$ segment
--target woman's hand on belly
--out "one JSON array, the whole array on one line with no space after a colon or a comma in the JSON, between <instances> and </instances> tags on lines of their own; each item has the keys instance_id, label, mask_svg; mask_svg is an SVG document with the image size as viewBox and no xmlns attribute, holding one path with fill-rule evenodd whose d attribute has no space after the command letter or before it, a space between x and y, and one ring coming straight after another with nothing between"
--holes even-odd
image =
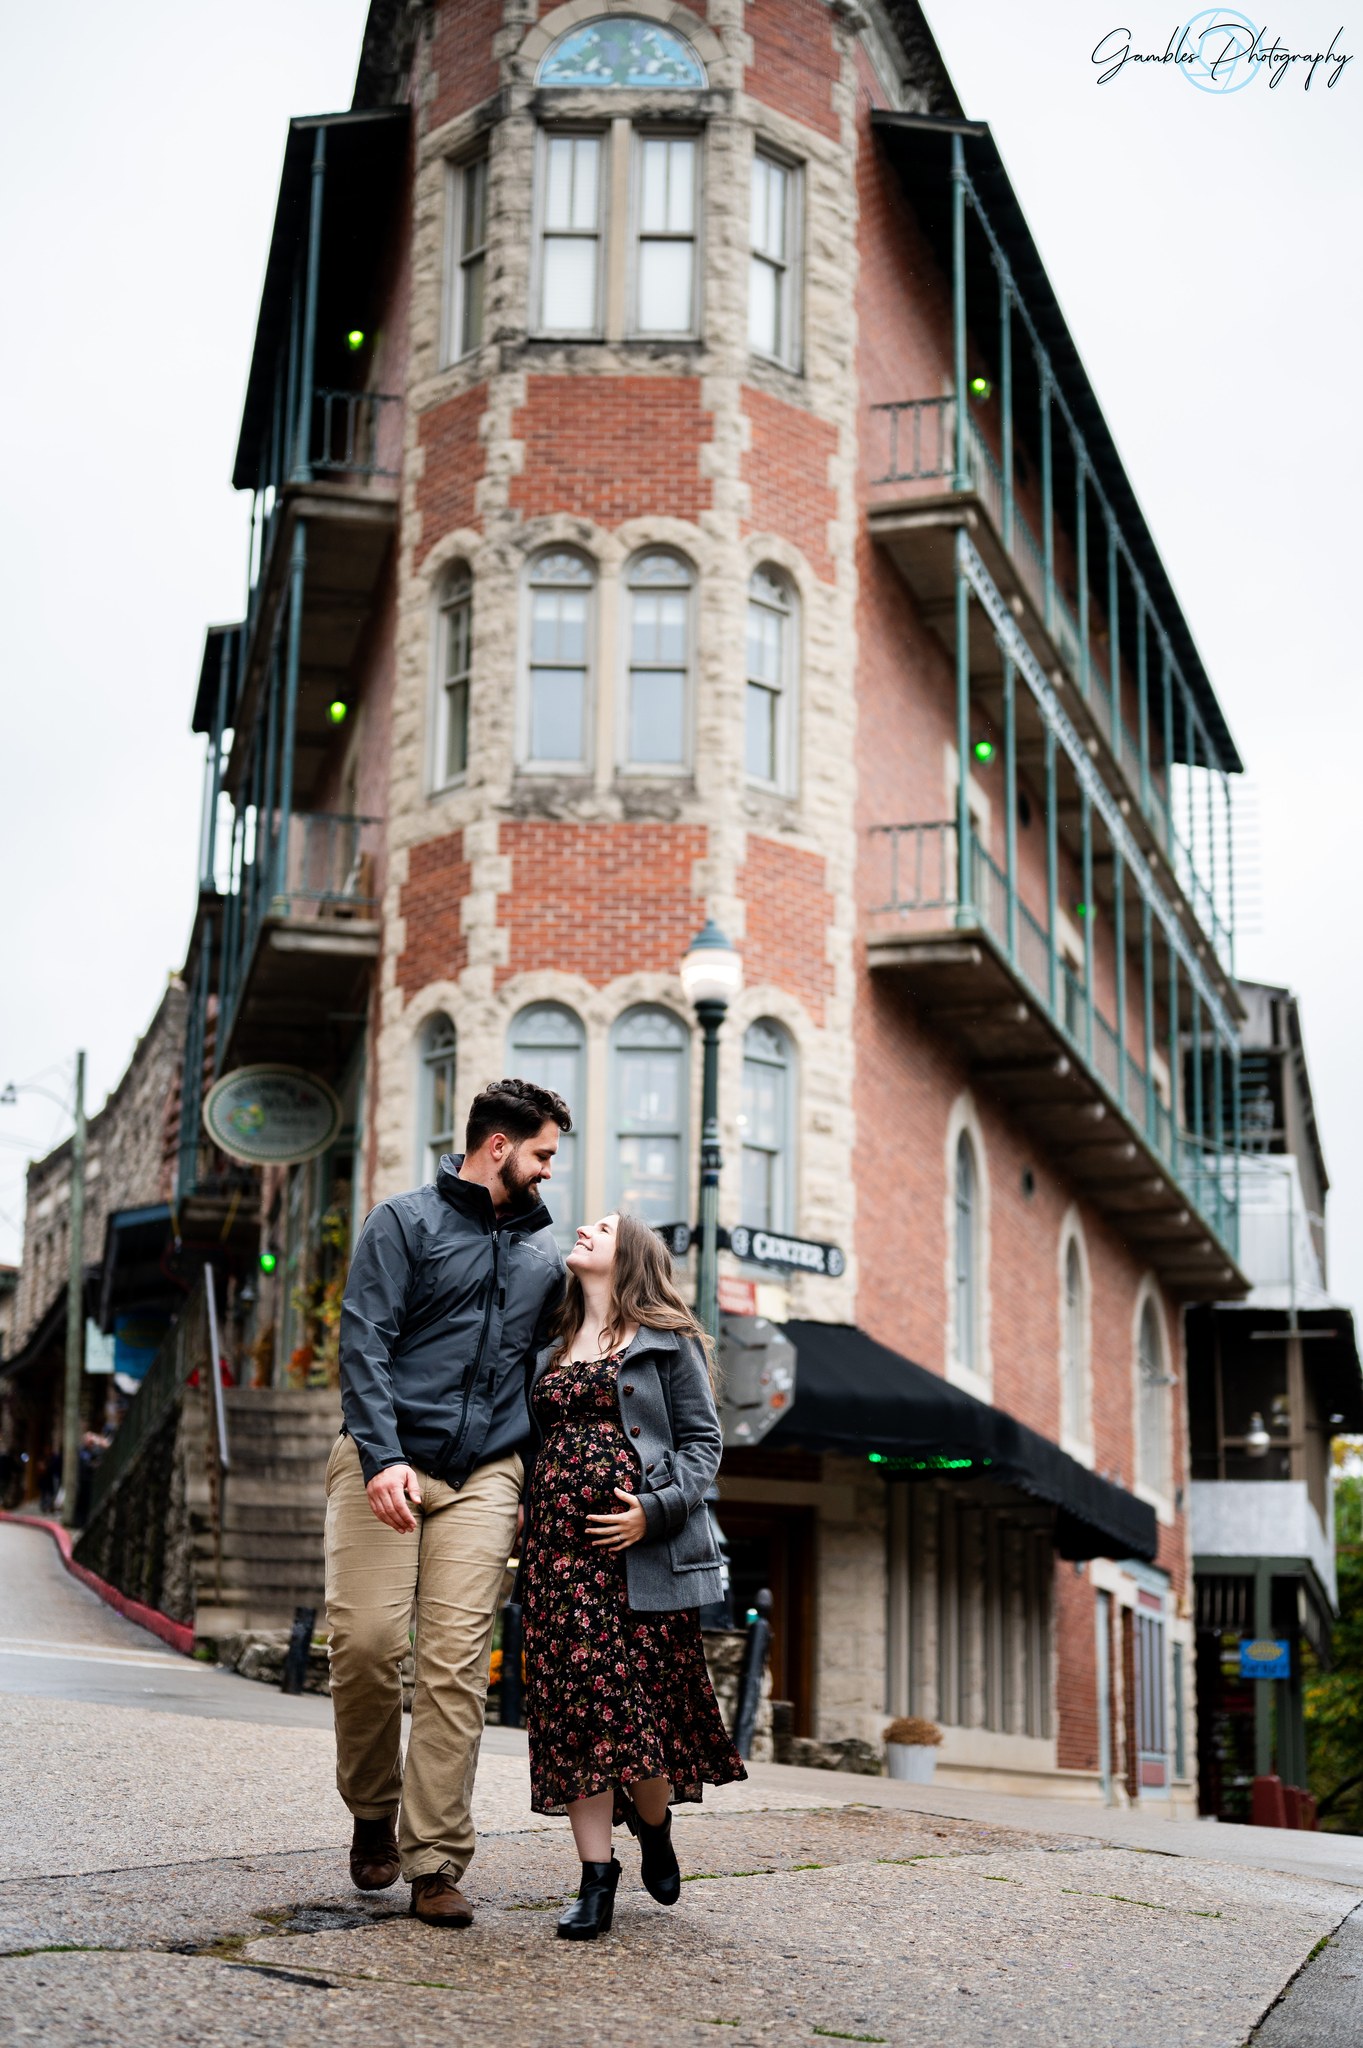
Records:
<instances>
[{"instance_id":1,"label":"woman's hand on belly","mask_svg":"<svg viewBox=\"0 0 1363 2048\"><path fill-rule=\"evenodd\" d=\"M613 1490L617 1499L628 1504L622 1511L591 1515L586 1518L586 1528L592 1547L621 1550L639 1542L646 1533L647 1525L642 1506L631 1492L616 1486Z\"/></svg>"}]
</instances>

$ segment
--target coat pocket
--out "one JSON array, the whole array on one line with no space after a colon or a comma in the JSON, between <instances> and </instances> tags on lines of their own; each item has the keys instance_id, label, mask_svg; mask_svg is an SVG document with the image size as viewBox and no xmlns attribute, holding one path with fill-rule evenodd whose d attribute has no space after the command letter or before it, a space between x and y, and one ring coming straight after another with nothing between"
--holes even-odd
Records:
<instances>
[{"instance_id":1,"label":"coat pocket","mask_svg":"<svg viewBox=\"0 0 1363 2048\"><path fill-rule=\"evenodd\" d=\"M720 1559L709 1514L703 1502L692 1511L684 1528L669 1540L669 1554L674 1574L718 1568Z\"/></svg>"}]
</instances>

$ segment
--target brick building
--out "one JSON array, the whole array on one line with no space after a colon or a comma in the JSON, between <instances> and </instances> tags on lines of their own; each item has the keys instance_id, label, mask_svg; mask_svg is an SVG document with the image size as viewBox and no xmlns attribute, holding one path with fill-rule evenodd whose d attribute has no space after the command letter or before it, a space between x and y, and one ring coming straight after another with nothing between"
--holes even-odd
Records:
<instances>
[{"instance_id":1,"label":"brick building","mask_svg":"<svg viewBox=\"0 0 1363 2048\"><path fill-rule=\"evenodd\" d=\"M764 1445L727 1458L720 1502L740 1594L774 1588L776 1681L804 1733L877 1740L887 1710L941 1721L943 1776L1188 1804L1194 1760L1183 1307L1244 1291L1236 1253L1237 994L1232 978L1232 740L987 126L966 119L914 0L855 7L838 0L569 0L374 0L351 111L291 123L233 480L252 497L247 616L209 632L193 721L210 748L178 1187L193 1193L203 1084L255 1060L300 1064L335 1088L342 1126L325 1155L267 1179L262 1225L280 1266L256 1305L256 1349L279 1377L309 1352L306 1306L328 1228L428 1174L476 1086L508 1069L543 1076L571 1097L579 1123L553 1182L561 1226L624 1201L652 1222L691 1215L699 1124L700 1046L677 971L691 936L712 915L743 957L721 1047L722 1218L842 1247L838 1278L723 1262L801 1350L795 1406Z\"/></svg>"}]
</instances>

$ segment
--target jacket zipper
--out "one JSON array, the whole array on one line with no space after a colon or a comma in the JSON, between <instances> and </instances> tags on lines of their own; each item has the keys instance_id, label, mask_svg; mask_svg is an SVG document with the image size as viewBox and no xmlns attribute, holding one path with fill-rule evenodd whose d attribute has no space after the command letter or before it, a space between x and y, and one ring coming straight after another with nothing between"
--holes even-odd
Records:
<instances>
[{"instance_id":1,"label":"jacket zipper","mask_svg":"<svg viewBox=\"0 0 1363 2048\"><path fill-rule=\"evenodd\" d=\"M467 1430L471 1400L476 1395L479 1375L484 1357L493 1304L498 1290L501 1235L494 1225L492 1240L493 1250L493 1269L485 1300L483 1317L478 1343L473 1362L465 1382L465 1396L459 1425L446 1462L448 1470L453 1468Z\"/></svg>"}]
</instances>

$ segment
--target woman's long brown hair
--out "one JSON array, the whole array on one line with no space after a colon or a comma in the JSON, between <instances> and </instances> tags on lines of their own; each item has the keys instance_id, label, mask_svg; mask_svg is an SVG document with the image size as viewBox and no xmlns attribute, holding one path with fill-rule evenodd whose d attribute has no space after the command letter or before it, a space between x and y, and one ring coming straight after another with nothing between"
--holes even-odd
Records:
<instances>
[{"instance_id":1,"label":"woman's long brown hair","mask_svg":"<svg viewBox=\"0 0 1363 2048\"><path fill-rule=\"evenodd\" d=\"M691 1337L701 1346L713 1390L717 1380L713 1345L675 1285L671 1255L656 1231L629 1214L619 1213L607 1324L597 1337L608 1354L626 1327L673 1331ZM580 1280L570 1269L563 1300L549 1326L555 1364L572 1344L585 1322L585 1300Z\"/></svg>"}]
</instances>

